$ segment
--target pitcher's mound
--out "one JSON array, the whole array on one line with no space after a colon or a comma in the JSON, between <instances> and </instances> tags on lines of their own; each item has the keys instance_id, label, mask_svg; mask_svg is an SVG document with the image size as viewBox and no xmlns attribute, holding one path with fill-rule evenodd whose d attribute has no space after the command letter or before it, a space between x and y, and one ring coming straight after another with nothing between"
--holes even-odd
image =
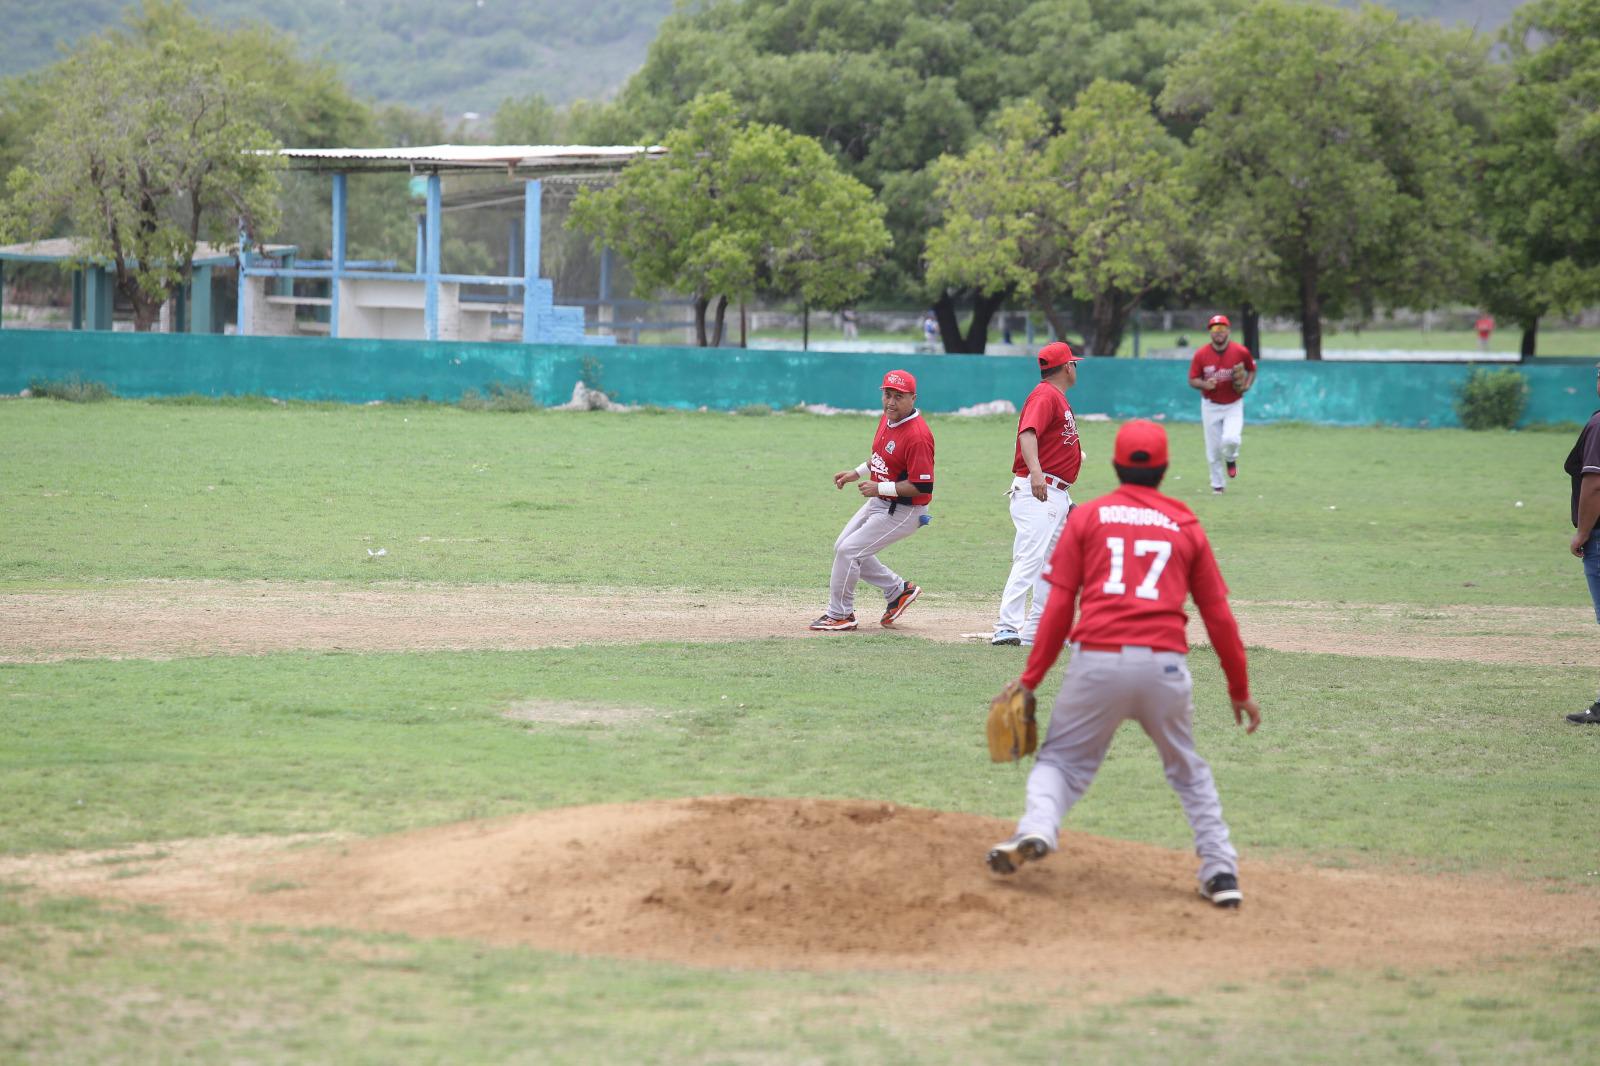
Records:
<instances>
[{"instance_id":1,"label":"pitcher's mound","mask_svg":"<svg viewBox=\"0 0 1600 1066\"><path fill-rule=\"evenodd\" d=\"M758 968L976 970L1169 980L1176 984L1321 966L1422 967L1493 955L1540 953L1600 943L1600 895L1587 891L1558 894L1511 883L1274 867L1248 861L1240 871L1245 904L1237 911L1218 910L1196 896L1192 855L1067 832L1060 852L1002 879L982 863L988 847L1012 832L1009 821L873 802L719 797L554 810L286 852L201 856L170 846L138 876L77 860L54 876L34 859L27 878L38 885L162 904L176 916L339 927L472 939L580 953Z\"/></svg>"}]
</instances>

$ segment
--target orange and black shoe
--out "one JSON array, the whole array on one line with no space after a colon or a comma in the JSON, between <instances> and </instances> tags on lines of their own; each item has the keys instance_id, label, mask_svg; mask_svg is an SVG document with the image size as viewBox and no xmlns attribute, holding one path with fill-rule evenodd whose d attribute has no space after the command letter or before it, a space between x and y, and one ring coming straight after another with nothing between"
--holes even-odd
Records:
<instances>
[{"instance_id":1,"label":"orange and black shoe","mask_svg":"<svg viewBox=\"0 0 1600 1066\"><path fill-rule=\"evenodd\" d=\"M912 583L906 582L899 593L889 601L885 612L881 620L881 625L885 627L891 627L905 611L920 595L920 588Z\"/></svg>"},{"instance_id":2,"label":"orange and black shoe","mask_svg":"<svg viewBox=\"0 0 1600 1066\"><path fill-rule=\"evenodd\" d=\"M851 613L843 618L837 618L826 613L810 624L809 629L816 631L840 631L855 630L858 624L855 614Z\"/></svg>"}]
</instances>

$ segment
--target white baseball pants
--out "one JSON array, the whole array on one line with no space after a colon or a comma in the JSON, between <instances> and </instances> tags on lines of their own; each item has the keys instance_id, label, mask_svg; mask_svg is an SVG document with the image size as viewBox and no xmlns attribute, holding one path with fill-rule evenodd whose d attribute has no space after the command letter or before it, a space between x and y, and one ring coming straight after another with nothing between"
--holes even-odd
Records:
<instances>
[{"instance_id":1,"label":"white baseball pants","mask_svg":"<svg viewBox=\"0 0 1600 1066\"><path fill-rule=\"evenodd\" d=\"M1043 502L1034 498L1028 477L1016 477L1009 492L1011 517L1015 527L1012 568L1003 591L996 628L1016 631L1024 642L1033 642L1050 590L1050 583L1039 576L1055 547L1072 502L1068 491L1052 484L1047 486L1047 498ZM1032 594L1032 606L1027 605L1030 590Z\"/></svg>"},{"instance_id":2,"label":"white baseball pants","mask_svg":"<svg viewBox=\"0 0 1600 1066\"><path fill-rule=\"evenodd\" d=\"M1168 783L1177 795L1191 827L1201 864L1198 877L1202 883L1219 872L1237 873L1237 859L1209 765L1194 751L1192 731L1192 683L1185 655L1129 646L1118 652L1084 651L1072 644L1072 654L1034 767L1028 777L1026 807L1017 832L1040 835L1055 849L1062 818L1087 791L1108 750L1116 730L1127 718L1138 722L1158 749Z\"/></svg>"},{"instance_id":3,"label":"white baseball pants","mask_svg":"<svg viewBox=\"0 0 1600 1066\"><path fill-rule=\"evenodd\" d=\"M832 617L843 618L853 613L853 599L858 580L863 579L882 590L886 601L899 592L904 583L903 579L879 560L876 553L886 547L909 536L918 529L920 517L927 512L926 506L898 504L890 515L891 500L876 498L867 500L846 524L835 542L828 613Z\"/></svg>"},{"instance_id":4,"label":"white baseball pants","mask_svg":"<svg viewBox=\"0 0 1600 1066\"><path fill-rule=\"evenodd\" d=\"M1243 400L1239 400L1229 404L1217 404L1202 397L1201 402L1201 417L1212 488L1225 488L1226 462L1237 461L1241 445L1244 420Z\"/></svg>"}]
</instances>

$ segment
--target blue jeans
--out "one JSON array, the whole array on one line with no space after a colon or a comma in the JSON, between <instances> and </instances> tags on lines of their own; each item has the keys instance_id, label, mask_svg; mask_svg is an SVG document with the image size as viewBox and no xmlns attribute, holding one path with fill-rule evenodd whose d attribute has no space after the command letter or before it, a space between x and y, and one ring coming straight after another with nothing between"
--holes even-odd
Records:
<instances>
[{"instance_id":1,"label":"blue jeans","mask_svg":"<svg viewBox=\"0 0 1600 1066\"><path fill-rule=\"evenodd\" d=\"M1583 566L1588 585L1595 608L1597 622L1600 622L1600 526L1597 526L1592 532L1584 547Z\"/></svg>"}]
</instances>

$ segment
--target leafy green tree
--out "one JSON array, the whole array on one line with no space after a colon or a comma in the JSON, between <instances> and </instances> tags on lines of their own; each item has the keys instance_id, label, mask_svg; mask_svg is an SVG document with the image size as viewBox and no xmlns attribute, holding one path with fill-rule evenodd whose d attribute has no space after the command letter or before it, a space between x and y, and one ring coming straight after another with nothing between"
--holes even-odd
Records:
<instances>
[{"instance_id":1,"label":"leafy green tree","mask_svg":"<svg viewBox=\"0 0 1600 1066\"><path fill-rule=\"evenodd\" d=\"M1424 308L1461 291L1473 268L1469 220L1473 213L1467 164L1477 136L1471 118L1478 100L1466 56L1487 67L1483 46L1466 33L1419 26L1372 6L1356 12L1276 0L1262 0L1174 65L1160 103L1175 116L1199 119L1188 156L1190 176L1199 191L1201 228L1229 232L1231 247L1213 242L1206 260L1232 285L1249 282L1262 309L1297 313L1308 358L1322 357L1321 319L1355 306L1367 313L1378 303ZM1227 261L1237 248L1243 267Z\"/></svg>"},{"instance_id":2,"label":"leafy green tree","mask_svg":"<svg viewBox=\"0 0 1600 1066\"><path fill-rule=\"evenodd\" d=\"M535 93L502 101L492 120L492 140L499 144L527 144L534 145L563 143L566 127L565 116L549 103L542 94Z\"/></svg>"},{"instance_id":3,"label":"leafy green tree","mask_svg":"<svg viewBox=\"0 0 1600 1066\"><path fill-rule=\"evenodd\" d=\"M894 250L874 283L879 298L926 297L933 301L947 351L983 351L990 317L1004 303L1001 291L931 285L925 277L924 237L939 222L932 200L934 181L927 168L936 158L964 153L988 121L1008 102L1032 97L1055 115L1100 73L1156 92L1173 57L1216 25L1222 14L1243 8L1245 0L1028 0L1010 5L981 0L710 0L681 7L664 22L645 63L611 107L587 111L579 128L604 140L637 143L660 139L699 93L727 90L751 118L816 138L849 173L877 192L894 238ZM956 307L970 304L973 316L963 333Z\"/></svg>"},{"instance_id":4,"label":"leafy green tree","mask_svg":"<svg viewBox=\"0 0 1600 1066\"><path fill-rule=\"evenodd\" d=\"M25 164L14 168L8 178L9 197L0 227L18 239L48 233L63 218L83 241L81 258L111 262L118 291L133 305L136 329L149 330L177 286L189 282L196 243L203 238L224 242L236 238L241 224L255 235L271 230L277 220L275 139L260 121L262 86L247 81L219 55L204 49L205 38L141 34L136 23L133 30L90 39L55 68L48 81L50 109L32 140ZM166 5L149 5L146 13L171 14Z\"/></svg>"},{"instance_id":5,"label":"leafy green tree","mask_svg":"<svg viewBox=\"0 0 1600 1066\"><path fill-rule=\"evenodd\" d=\"M1521 324L1523 358L1535 355L1539 317L1572 311L1600 301L1600 0L1538 0L1519 9L1502 39L1511 53L1512 82L1499 97L1491 143L1486 151L1481 200L1491 248L1478 284L1485 306L1495 314Z\"/></svg>"},{"instance_id":6,"label":"leafy green tree","mask_svg":"<svg viewBox=\"0 0 1600 1066\"><path fill-rule=\"evenodd\" d=\"M693 295L698 344L720 346L727 303L759 292L798 297L810 306L840 307L856 299L865 289L890 239L880 209L865 186L843 174L816 142L774 126L739 122L732 98L719 92L694 103L686 127L665 138L666 158L632 163L610 189L583 189L572 208L571 223L616 249L630 266L641 291L675 290ZM707 336L706 314L715 302L714 332Z\"/></svg>"},{"instance_id":7,"label":"leafy green tree","mask_svg":"<svg viewBox=\"0 0 1600 1066\"><path fill-rule=\"evenodd\" d=\"M935 285L1027 293L1061 336L1068 333L1058 303L1069 294L1090 307L1085 337L1090 354L1114 356L1129 316L1152 287L1176 283L1184 273L1190 191L1178 176L1181 146L1155 119L1149 98L1132 85L1099 80L1086 89L1053 136L1043 108L1031 102L1005 109L993 123L999 136L982 142L961 158L948 157L934 166L943 221L927 238L928 277Z\"/></svg>"}]
</instances>

